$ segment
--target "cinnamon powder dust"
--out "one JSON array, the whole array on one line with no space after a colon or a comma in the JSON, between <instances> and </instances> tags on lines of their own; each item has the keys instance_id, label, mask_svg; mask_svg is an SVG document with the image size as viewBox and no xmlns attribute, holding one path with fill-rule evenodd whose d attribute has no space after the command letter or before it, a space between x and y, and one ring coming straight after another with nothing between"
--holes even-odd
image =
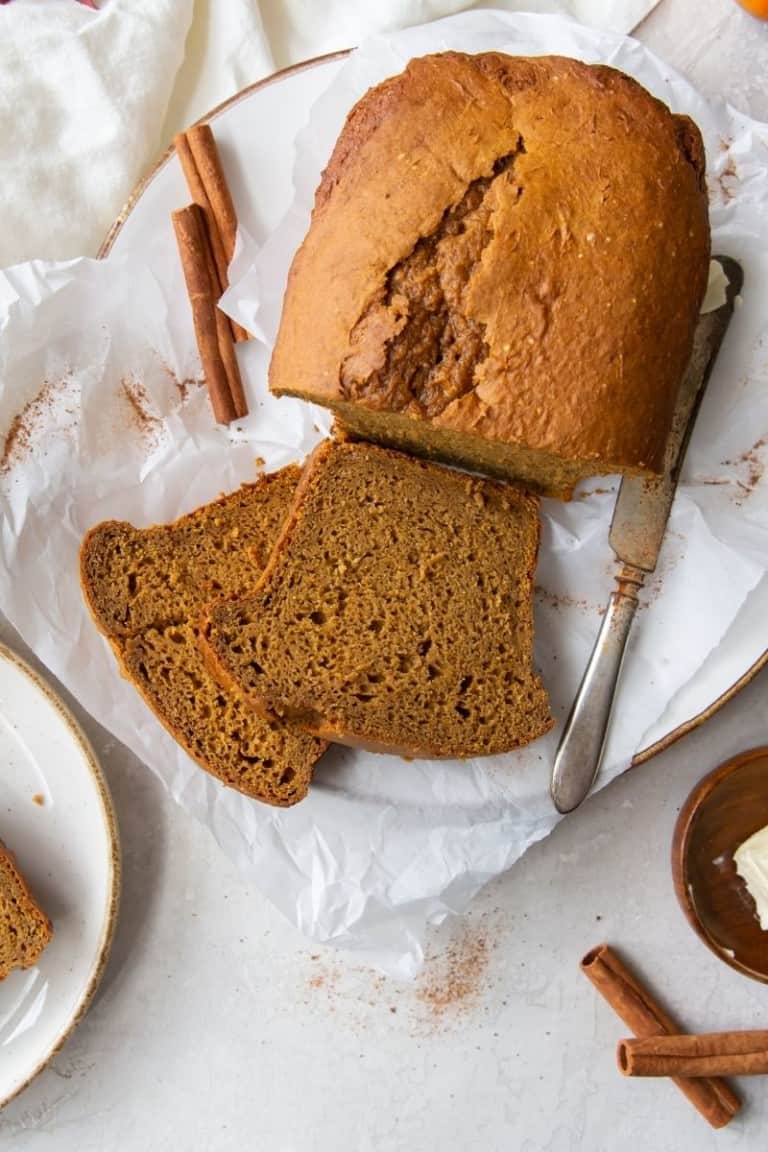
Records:
<instances>
[{"instance_id":1,"label":"cinnamon powder dust","mask_svg":"<svg viewBox=\"0 0 768 1152\"><path fill-rule=\"evenodd\" d=\"M181 403L185 403L193 387L199 387L200 383L192 378L188 378L181 380L174 378L173 382L178 392Z\"/></svg>"},{"instance_id":2,"label":"cinnamon powder dust","mask_svg":"<svg viewBox=\"0 0 768 1152\"><path fill-rule=\"evenodd\" d=\"M768 437L763 437L754 443L752 447L734 460L729 460L722 462L726 465L733 465L744 466L746 475L744 479L738 481L739 486L746 494L750 494L762 478L765 468L765 463L760 455L761 449L765 447L768 442Z\"/></svg>"},{"instance_id":3,"label":"cinnamon powder dust","mask_svg":"<svg viewBox=\"0 0 768 1152\"><path fill-rule=\"evenodd\" d=\"M133 377L124 377L120 384L121 391L130 406L132 422L143 438L154 438L162 425L162 420L152 412L151 401L144 385Z\"/></svg>"},{"instance_id":4,"label":"cinnamon powder dust","mask_svg":"<svg viewBox=\"0 0 768 1152\"><path fill-rule=\"evenodd\" d=\"M439 944L428 954L422 971L414 984L402 984L386 976L355 967L348 972L340 962L325 959L321 954L311 954L312 968L306 979L304 1005L316 1003L327 1013L341 1012L359 1033L373 1024L380 1027L382 1011L389 1017L400 1016L414 1036L423 1036L449 1028L484 1008L481 1002L494 982L488 966L499 935L498 917L492 920L488 911L478 917L456 926L448 943Z\"/></svg>"},{"instance_id":5,"label":"cinnamon powder dust","mask_svg":"<svg viewBox=\"0 0 768 1152\"><path fill-rule=\"evenodd\" d=\"M563 607L576 607L584 611L593 612L598 611L598 607L584 599L578 600L563 594L559 595L550 592L540 585L535 585L534 589L534 593L537 599L548 604L552 607L558 610Z\"/></svg>"},{"instance_id":6,"label":"cinnamon powder dust","mask_svg":"<svg viewBox=\"0 0 768 1152\"><path fill-rule=\"evenodd\" d=\"M478 925L463 928L445 951L428 960L419 982L417 998L434 1020L445 1017L449 1013L455 1014L468 1011L483 991L489 960L490 947L487 935Z\"/></svg>"},{"instance_id":7,"label":"cinnamon powder dust","mask_svg":"<svg viewBox=\"0 0 768 1152\"><path fill-rule=\"evenodd\" d=\"M742 475L736 479L736 493L734 499L735 506L740 507L751 494L762 479L765 471L766 463L761 454L761 450L768 444L768 437L764 436L756 441L751 448L744 452L736 458L723 460L722 465L726 467L737 467L742 469ZM718 485L731 483L728 479L697 477L697 483Z\"/></svg>"},{"instance_id":8,"label":"cinnamon powder dust","mask_svg":"<svg viewBox=\"0 0 768 1152\"><path fill-rule=\"evenodd\" d=\"M197 378L193 377L188 377L180 380L170 366L165 361L161 359L161 364L164 372L177 392L182 405L186 402L190 395L195 391L204 386L204 377Z\"/></svg>"},{"instance_id":9,"label":"cinnamon powder dust","mask_svg":"<svg viewBox=\"0 0 768 1152\"><path fill-rule=\"evenodd\" d=\"M454 922L449 940L428 954L415 988L418 1016L422 1027L426 1024L429 1032L450 1027L463 1019L488 1011L487 997L498 979L498 973L491 970L493 953L503 935L503 926L500 909L486 909L478 915Z\"/></svg>"},{"instance_id":10,"label":"cinnamon powder dust","mask_svg":"<svg viewBox=\"0 0 768 1152\"><path fill-rule=\"evenodd\" d=\"M74 382L69 374L57 380L44 380L40 389L13 418L5 434L0 462L0 477L8 476L16 466L26 460L54 427L57 433L72 432L78 412L78 405L74 392ZM157 447L163 435L163 420L156 413L150 396L143 383L132 375L122 378L118 391L122 412L113 431L119 433L130 431L138 435L148 451ZM202 381L192 377L180 381L166 368L182 404L194 390L202 386ZM73 391L71 405L67 393L68 388Z\"/></svg>"},{"instance_id":11,"label":"cinnamon powder dust","mask_svg":"<svg viewBox=\"0 0 768 1152\"><path fill-rule=\"evenodd\" d=\"M21 410L12 420L5 437L3 452L0 461L0 476L6 476L31 453L34 439L42 430L58 395L69 382L69 376L59 381L53 382L46 380L39 391Z\"/></svg>"}]
</instances>

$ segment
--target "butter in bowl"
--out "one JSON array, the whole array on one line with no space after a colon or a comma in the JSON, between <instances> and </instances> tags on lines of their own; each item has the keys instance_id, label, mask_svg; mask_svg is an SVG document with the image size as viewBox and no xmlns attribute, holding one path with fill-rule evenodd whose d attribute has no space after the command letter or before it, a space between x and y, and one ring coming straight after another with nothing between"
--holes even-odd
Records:
<instances>
[{"instance_id":1,"label":"butter in bowl","mask_svg":"<svg viewBox=\"0 0 768 1152\"><path fill-rule=\"evenodd\" d=\"M683 805L675 829L672 851L672 866L677 895L686 917L702 940L727 964L750 977L768 983L768 746L745 752L723 764L702 779Z\"/></svg>"}]
</instances>

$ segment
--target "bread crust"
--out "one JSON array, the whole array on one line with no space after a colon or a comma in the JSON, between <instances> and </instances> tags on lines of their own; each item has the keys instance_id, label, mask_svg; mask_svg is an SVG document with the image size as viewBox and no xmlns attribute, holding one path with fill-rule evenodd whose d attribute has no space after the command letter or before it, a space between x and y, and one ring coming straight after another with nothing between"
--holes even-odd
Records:
<instances>
[{"instance_id":1,"label":"bread crust","mask_svg":"<svg viewBox=\"0 0 768 1152\"><path fill-rule=\"evenodd\" d=\"M547 459L575 464L575 476L620 471L651 475L661 470L679 382L685 369L707 280L710 245L702 137L690 119L674 115L635 81L616 70L560 57L514 58L494 53L472 56L451 52L412 60L404 72L367 93L349 115L317 191L310 229L292 264L270 371L272 392L299 396L336 408L355 432L403 447L403 439L388 440L386 413L409 417L409 448L503 475L516 474L508 453L477 464L476 444L526 449L535 454L528 479L541 490L565 493L575 477L548 472ZM428 301L426 322L419 320L419 283L399 292L398 276L425 244L433 245L441 302ZM467 342L466 324L477 338L470 373L465 363L459 383L446 373L446 360ZM470 192L471 209L457 241L443 232ZM354 426L354 413L377 412L377 431ZM482 233L470 252L465 245L467 222ZM434 446L428 431L453 434ZM413 350L401 353L410 331Z\"/></svg>"},{"instance_id":2,"label":"bread crust","mask_svg":"<svg viewBox=\"0 0 768 1152\"><path fill-rule=\"evenodd\" d=\"M222 684L221 675L205 682L213 673L195 635L199 623L190 605L199 604L204 594L198 582L201 566L190 558L183 603L166 605L150 596L139 613L125 613L128 601L123 584L118 587L109 578L108 553L118 542L122 548L148 549L150 541L184 540L184 529L221 535L221 544L243 523L240 509L252 499L258 516L271 523L254 551L254 541L238 538L237 573L231 572L237 586L255 584L271 543L276 517L281 518L290 501L285 495L297 485L301 469L291 465L183 517L171 524L138 530L123 522L109 521L98 524L85 535L80 554L80 583L94 622L113 650L122 676L131 682L166 730L202 769L245 795L277 807L289 807L306 797L314 764L325 749L325 742L313 741L298 729L281 736L256 728L263 720L251 716L246 725L241 716L247 705L233 683ZM205 723L195 715L194 704L181 685L171 701L168 686L156 683L145 665L148 654L159 644L166 629L177 630L185 652L173 675L190 674L218 710ZM275 762L288 778L276 781L272 773L247 767L257 759L240 750L237 757L217 757L213 727L221 717L234 717L231 728L243 730L242 737L256 743L272 766ZM254 576L244 576L252 566Z\"/></svg>"},{"instance_id":3,"label":"bread crust","mask_svg":"<svg viewBox=\"0 0 768 1152\"><path fill-rule=\"evenodd\" d=\"M53 934L53 927L51 921L34 898L27 882L20 870L14 853L0 840L0 883L4 874L10 875L11 881L18 889L20 896L18 903L20 916L26 923L33 922L35 929L32 945L23 956L18 957L5 966L0 965L0 981L6 978L13 969L20 968L25 969L35 965L43 951L49 944Z\"/></svg>"}]
</instances>

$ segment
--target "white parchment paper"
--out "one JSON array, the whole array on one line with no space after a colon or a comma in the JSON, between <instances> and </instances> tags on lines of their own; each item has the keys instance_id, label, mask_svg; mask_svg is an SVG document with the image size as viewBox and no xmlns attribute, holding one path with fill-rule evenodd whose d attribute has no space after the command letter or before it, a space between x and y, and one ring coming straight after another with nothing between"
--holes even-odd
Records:
<instances>
[{"instance_id":1,"label":"white parchment paper","mask_svg":"<svg viewBox=\"0 0 768 1152\"><path fill-rule=\"evenodd\" d=\"M415 763L335 747L322 759L310 797L291 811L273 810L227 790L192 764L116 671L113 657L86 614L77 579L78 549L85 529L104 517L126 518L139 526L169 519L253 477L256 456L270 469L302 457L329 429L328 413L293 400L269 397L265 370L290 256L305 232L314 187L348 109L370 85L401 69L412 55L451 48L533 54L556 52L609 63L629 72L677 110L692 114L704 131L709 161L714 250L737 256L745 268L745 291L700 413L658 568L633 634L600 785L623 771L671 700L719 644L747 597L764 576L768 554L768 486L762 476L768 420L768 130L723 105L712 107L637 43L553 18L477 12L370 41L354 54L313 110L296 146L296 199L260 252L243 236L226 305L261 339L239 349L252 415L227 431L212 424L179 269L151 258L20 265L0 273L0 427L7 437L0 473L0 593L3 609L28 643L99 721L143 758L180 803L203 819L253 882L306 934L356 951L391 973L411 977L420 965L425 926L463 908L482 884L505 869L556 824L547 784L558 730L519 753L468 762ZM569 505L545 501L538 573L536 658L560 720L567 711L590 651L612 583L613 558L606 539L616 485L604 479L585 485Z\"/></svg>"}]
</instances>

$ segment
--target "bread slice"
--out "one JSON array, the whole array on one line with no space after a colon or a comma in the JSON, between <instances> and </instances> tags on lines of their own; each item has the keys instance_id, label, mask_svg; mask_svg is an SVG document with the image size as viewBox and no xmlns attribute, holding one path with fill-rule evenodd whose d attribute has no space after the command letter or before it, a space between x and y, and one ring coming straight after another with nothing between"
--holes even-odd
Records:
<instances>
[{"instance_id":1,"label":"bread slice","mask_svg":"<svg viewBox=\"0 0 768 1152\"><path fill-rule=\"evenodd\" d=\"M243 596L254 587L297 488L300 470L292 465L167 525L140 530L124 522L107 521L89 531L81 548L81 581L85 597L98 627L110 641L123 670L170 733L202 767L228 785L253 798L278 806L290 806L306 796L313 768L326 744L274 719L264 719L247 707L235 689L222 687L210 673L198 643L198 618L206 606L219 597Z\"/></svg>"},{"instance_id":2,"label":"bread slice","mask_svg":"<svg viewBox=\"0 0 768 1152\"><path fill-rule=\"evenodd\" d=\"M464 757L502 752L522 746L545 732L552 724L546 692L532 669L532 584L539 538L538 499L523 491L368 444L327 441L310 458L297 497L256 591L238 602L220 602L213 610L204 635L211 654L255 707L293 722L325 739L413 756Z\"/></svg>"},{"instance_id":3,"label":"bread slice","mask_svg":"<svg viewBox=\"0 0 768 1152\"><path fill-rule=\"evenodd\" d=\"M86 536L81 551L82 586L97 623L110 639L136 636L142 631L198 618L201 607L220 597L237 597L253 587L278 536L301 475L300 468L291 464L189 514L173 523L140 530L125 522L105 521L92 528Z\"/></svg>"},{"instance_id":4,"label":"bread slice","mask_svg":"<svg viewBox=\"0 0 768 1152\"><path fill-rule=\"evenodd\" d=\"M710 244L703 142L689 118L675 115L635 81L616 70L570 59L448 52L412 59L404 71L367 92L351 110L316 193L310 228L292 263L269 374L271 391L328 406L354 436L512 480L563 497L582 476L616 472L651 475L661 472L680 380L686 367L708 274Z\"/></svg>"},{"instance_id":5,"label":"bread slice","mask_svg":"<svg viewBox=\"0 0 768 1152\"><path fill-rule=\"evenodd\" d=\"M53 932L51 922L33 898L12 854L0 840L0 980L5 979L13 969L20 968L25 969L35 965L43 951L51 940Z\"/></svg>"}]
</instances>

